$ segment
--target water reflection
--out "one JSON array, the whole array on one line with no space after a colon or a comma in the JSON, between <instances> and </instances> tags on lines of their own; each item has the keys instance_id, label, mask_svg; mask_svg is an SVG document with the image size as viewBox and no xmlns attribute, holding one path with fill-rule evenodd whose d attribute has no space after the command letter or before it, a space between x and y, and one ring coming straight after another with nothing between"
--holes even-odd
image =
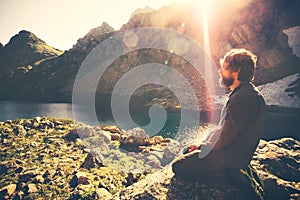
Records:
<instances>
[{"instance_id":1,"label":"water reflection","mask_svg":"<svg viewBox=\"0 0 300 200\"><path fill-rule=\"evenodd\" d=\"M0 121L5 121L9 119L14 120L14 119L23 118L33 118L37 116L53 117L62 118L68 118L72 119L72 104L66 103L40 103L24 102L2 101L0 103L1 110L0 108Z\"/></svg>"}]
</instances>

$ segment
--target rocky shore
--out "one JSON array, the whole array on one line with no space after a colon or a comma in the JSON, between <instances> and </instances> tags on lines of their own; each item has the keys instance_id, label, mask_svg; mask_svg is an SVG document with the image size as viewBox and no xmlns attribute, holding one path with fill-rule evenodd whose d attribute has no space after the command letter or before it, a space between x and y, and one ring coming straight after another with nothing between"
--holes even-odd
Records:
<instances>
[{"instance_id":1,"label":"rocky shore","mask_svg":"<svg viewBox=\"0 0 300 200\"><path fill-rule=\"evenodd\" d=\"M92 126L70 120L40 117L29 119L8 120L0 123L0 199L242 199L247 199L249 194L258 194L256 198L269 199L300 199L300 172L299 168L300 158L300 142L291 138L284 138L272 141L261 141L251 162L251 167L240 172L225 172L226 178L221 174L192 183L176 180L169 164L179 153L181 146L179 142L170 138L164 138L160 136L149 137L144 130L137 128L128 131L122 130L115 126L100 125Z\"/></svg>"}]
</instances>

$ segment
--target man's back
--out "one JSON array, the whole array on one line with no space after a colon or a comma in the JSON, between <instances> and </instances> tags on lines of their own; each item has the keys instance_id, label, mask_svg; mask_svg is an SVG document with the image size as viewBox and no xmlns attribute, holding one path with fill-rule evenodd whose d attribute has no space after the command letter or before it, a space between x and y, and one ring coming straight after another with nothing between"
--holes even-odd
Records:
<instances>
[{"instance_id":1,"label":"man's back","mask_svg":"<svg viewBox=\"0 0 300 200\"><path fill-rule=\"evenodd\" d=\"M220 136L211 153L218 153L223 160L219 160L225 168L242 168L248 165L259 142L262 133L265 113L265 102L262 96L254 86L250 83L243 83L232 92L227 103L225 113L224 126Z\"/></svg>"}]
</instances>

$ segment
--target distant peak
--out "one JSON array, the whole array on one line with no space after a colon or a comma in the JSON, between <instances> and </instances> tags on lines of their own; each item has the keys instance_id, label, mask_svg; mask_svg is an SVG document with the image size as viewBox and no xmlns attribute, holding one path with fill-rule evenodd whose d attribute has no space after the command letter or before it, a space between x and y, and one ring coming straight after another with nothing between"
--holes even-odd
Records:
<instances>
[{"instance_id":1,"label":"distant peak","mask_svg":"<svg viewBox=\"0 0 300 200\"><path fill-rule=\"evenodd\" d=\"M147 5L143 8L139 8L134 11L131 15L130 18L131 18L135 15L143 13L148 13L154 11L154 9Z\"/></svg>"},{"instance_id":2,"label":"distant peak","mask_svg":"<svg viewBox=\"0 0 300 200\"><path fill-rule=\"evenodd\" d=\"M59 55L63 53L63 51L54 48L46 44L43 40L39 38L33 33L29 31L25 30L21 30L18 34L14 35L10 40L8 44L5 45L6 52L16 52L18 51L23 52L27 51L28 52L33 52L42 54L55 55Z\"/></svg>"},{"instance_id":3,"label":"distant peak","mask_svg":"<svg viewBox=\"0 0 300 200\"><path fill-rule=\"evenodd\" d=\"M20 32L12 37L7 45L7 46L19 44L24 44L28 43L33 44L38 43L42 43L44 44L45 42L39 38L34 34L33 33L26 30L21 30Z\"/></svg>"},{"instance_id":4,"label":"distant peak","mask_svg":"<svg viewBox=\"0 0 300 200\"><path fill-rule=\"evenodd\" d=\"M107 22L103 22L102 25L92 29L88 32L86 36L92 36L97 37L97 36L102 34L104 33L111 32L115 31L113 27L110 26Z\"/></svg>"},{"instance_id":5,"label":"distant peak","mask_svg":"<svg viewBox=\"0 0 300 200\"><path fill-rule=\"evenodd\" d=\"M22 30L18 33L21 34L32 34L32 33L26 30Z\"/></svg>"},{"instance_id":6,"label":"distant peak","mask_svg":"<svg viewBox=\"0 0 300 200\"><path fill-rule=\"evenodd\" d=\"M101 26L99 27L111 27L112 28L107 22L103 22Z\"/></svg>"}]
</instances>

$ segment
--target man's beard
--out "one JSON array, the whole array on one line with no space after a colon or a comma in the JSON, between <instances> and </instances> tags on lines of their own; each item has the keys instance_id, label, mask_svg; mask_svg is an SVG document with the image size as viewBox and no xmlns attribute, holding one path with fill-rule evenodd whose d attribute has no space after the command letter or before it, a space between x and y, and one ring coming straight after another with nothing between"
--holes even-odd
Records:
<instances>
[{"instance_id":1,"label":"man's beard","mask_svg":"<svg viewBox=\"0 0 300 200\"><path fill-rule=\"evenodd\" d=\"M222 76L222 78L221 76L219 80L221 87L229 88L233 83L234 81L234 79L230 77L231 78L226 78Z\"/></svg>"}]
</instances>

